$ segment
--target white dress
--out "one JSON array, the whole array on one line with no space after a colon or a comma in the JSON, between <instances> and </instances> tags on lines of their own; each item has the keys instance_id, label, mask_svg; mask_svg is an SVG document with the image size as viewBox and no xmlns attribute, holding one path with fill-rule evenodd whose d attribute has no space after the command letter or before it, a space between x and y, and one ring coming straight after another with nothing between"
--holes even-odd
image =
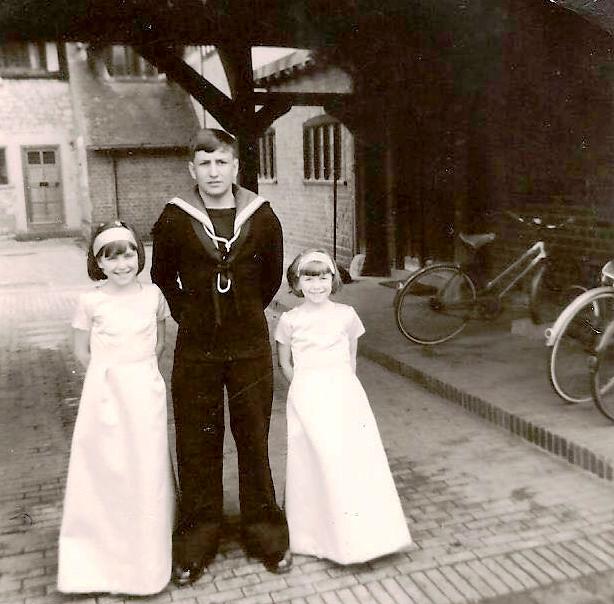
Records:
<instances>
[{"instance_id":1,"label":"white dress","mask_svg":"<svg viewBox=\"0 0 614 604\"><path fill-rule=\"evenodd\" d=\"M341 564L359 563L400 550L412 542L374 417L364 390L352 368L350 360L350 338L356 338L364 333L363 325L352 307L331 302L316 311L299 306L281 315L275 334L276 340L291 347L294 369L294 376L288 392L287 410L288 446L285 505L290 535L290 549L295 553L326 558Z\"/></svg>"},{"instance_id":2,"label":"white dress","mask_svg":"<svg viewBox=\"0 0 614 604\"><path fill-rule=\"evenodd\" d=\"M139 291L125 295L110 295L101 286L81 295L72 325L76 328L90 331L91 360L87 370L73 435L59 543L58 590L64 592L104 592L143 595L158 593L168 584L171 570L171 544L174 508L174 486L168 439L165 383L159 371L155 351L158 321L170 315L165 299L156 285L142 283Z\"/></svg>"}]
</instances>

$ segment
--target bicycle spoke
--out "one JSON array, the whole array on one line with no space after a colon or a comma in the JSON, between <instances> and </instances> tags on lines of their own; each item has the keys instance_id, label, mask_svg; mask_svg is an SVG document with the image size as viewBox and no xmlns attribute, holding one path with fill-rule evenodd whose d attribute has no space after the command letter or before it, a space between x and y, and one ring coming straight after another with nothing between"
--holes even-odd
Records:
<instances>
[{"instance_id":1,"label":"bicycle spoke","mask_svg":"<svg viewBox=\"0 0 614 604\"><path fill-rule=\"evenodd\" d=\"M605 396L609 395L611 390L614 385L614 377L611 377L606 384L602 385L601 384L599 388L600 390L600 396Z\"/></svg>"},{"instance_id":2,"label":"bicycle spoke","mask_svg":"<svg viewBox=\"0 0 614 604\"><path fill-rule=\"evenodd\" d=\"M555 391L566 401L575 403L591 401L591 377L588 367L588 360L593 355L596 344L603 330L603 314L600 310L612 305L614 301L614 291L610 292L602 292L594 298L589 299L576 309L574 315L570 317L559 333L554 344L550 358L549 375L551 383Z\"/></svg>"},{"instance_id":3,"label":"bicycle spoke","mask_svg":"<svg viewBox=\"0 0 614 604\"><path fill-rule=\"evenodd\" d=\"M398 295L395 304L395 315L398 327L405 336L414 342L422 344L437 344L449 339L460 332L469 318L475 303L475 289L468 277L453 266L434 266L417 273L410 278Z\"/></svg>"},{"instance_id":4,"label":"bicycle spoke","mask_svg":"<svg viewBox=\"0 0 614 604\"><path fill-rule=\"evenodd\" d=\"M592 387L594 400L598 408L605 416L614 421L614 342L600 343L600 350L593 373Z\"/></svg>"},{"instance_id":5,"label":"bicycle spoke","mask_svg":"<svg viewBox=\"0 0 614 604\"><path fill-rule=\"evenodd\" d=\"M531 291L529 307L531 317L534 323L539 324L550 324L554 322L564 308L569 304L571 293L564 288L558 286L549 279L549 267L545 266L537 274L533 281Z\"/></svg>"},{"instance_id":6,"label":"bicycle spoke","mask_svg":"<svg viewBox=\"0 0 614 604\"><path fill-rule=\"evenodd\" d=\"M551 376L555 389L559 394L563 393L563 397L570 402L580 402L590 400L590 379L587 360L589 355L584 344L575 338L563 336L556 351L556 363Z\"/></svg>"}]
</instances>

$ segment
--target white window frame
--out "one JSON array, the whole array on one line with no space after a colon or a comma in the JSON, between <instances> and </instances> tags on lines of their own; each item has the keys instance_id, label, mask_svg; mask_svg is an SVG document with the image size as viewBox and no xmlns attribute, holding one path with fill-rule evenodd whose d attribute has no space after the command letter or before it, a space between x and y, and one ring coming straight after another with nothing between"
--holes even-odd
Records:
<instances>
[{"instance_id":1,"label":"white window frame","mask_svg":"<svg viewBox=\"0 0 614 604\"><path fill-rule=\"evenodd\" d=\"M257 140L258 150L258 179L264 181L275 182L277 177L276 137L275 128L270 128Z\"/></svg>"},{"instance_id":2,"label":"white window frame","mask_svg":"<svg viewBox=\"0 0 614 604\"><path fill-rule=\"evenodd\" d=\"M48 59L47 54L50 49L49 44L32 42L10 42L0 45L0 76L41 75L46 75L50 73L48 65Z\"/></svg>"},{"instance_id":3,"label":"white window frame","mask_svg":"<svg viewBox=\"0 0 614 604\"><path fill-rule=\"evenodd\" d=\"M342 179L343 159L343 129L340 122L326 113L306 121L303 125L303 174L305 182L332 182L336 174L337 181Z\"/></svg>"},{"instance_id":4,"label":"white window frame","mask_svg":"<svg viewBox=\"0 0 614 604\"><path fill-rule=\"evenodd\" d=\"M115 80L149 80L157 81L165 76L158 73L157 69L136 52L131 46L117 45L106 47L105 56L105 61L108 73L111 78Z\"/></svg>"}]
</instances>

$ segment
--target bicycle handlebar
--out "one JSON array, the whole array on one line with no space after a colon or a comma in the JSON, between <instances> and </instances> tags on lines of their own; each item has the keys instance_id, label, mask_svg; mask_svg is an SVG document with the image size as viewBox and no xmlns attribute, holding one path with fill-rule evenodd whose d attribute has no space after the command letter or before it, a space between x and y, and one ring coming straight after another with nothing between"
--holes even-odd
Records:
<instances>
[{"instance_id":1,"label":"bicycle handlebar","mask_svg":"<svg viewBox=\"0 0 614 604\"><path fill-rule=\"evenodd\" d=\"M546 223L539 217L526 218L509 210L504 210L504 213L517 221L532 227L543 229L548 229L552 230L564 227L575 222L574 217L569 217L565 220L559 223L554 224L550 223Z\"/></svg>"}]
</instances>

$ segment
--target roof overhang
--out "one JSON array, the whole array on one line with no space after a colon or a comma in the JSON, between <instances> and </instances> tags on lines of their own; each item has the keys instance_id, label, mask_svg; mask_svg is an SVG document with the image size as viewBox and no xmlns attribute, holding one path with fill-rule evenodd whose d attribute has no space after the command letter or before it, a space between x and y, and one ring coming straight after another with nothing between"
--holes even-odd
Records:
<instances>
[{"instance_id":1,"label":"roof overhang","mask_svg":"<svg viewBox=\"0 0 614 604\"><path fill-rule=\"evenodd\" d=\"M426 8L430 11L450 14L452 19L479 16L485 4L480 0L340 0L334 3L324 0L3 0L0 4L0 40L53 40L89 42L97 44L143 44L151 41L180 45L195 44L220 45L236 43L237 37L247 46L282 46L300 48L314 48L335 45L339 37L359 35L365 24L373 21L412 20L415 14ZM614 35L614 0L549 0L580 15ZM490 0L487 4L490 10L497 0Z\"/></svg>"},{"instance_id":2,"label":"roof overhang","mask_svg":"<svg viewBox=\"0 0 614 604\"><path fill-rule=\"evenodd\" d=\"M343 8L350 5L350 0L339 0L335 9L329 3L318 0L37 0L3 0L0 4L0 40L55 40L126 44L152 39L169 44L206 44L219 45L240 35L241 42L253 46L313 46L323 39L338 32L340 27L352 27L352 11Z\"/></svg>"},{"instance_id":3,"label":"roof overhang","mask_svg":"<svg viewBox=\"0 0 614 604\"><path fill-rule=\"evenodd\" d=\"M339 36L359 34L362 26L369 21L411 20L416 13L425 9L454 16L480 15L485 3L475 0L342 0L332 3L327 0L3 0L0 4L0 39L55 40L131 44L152 40L173 44L204 44L219 45L240 37L243 43L252 46L280 46L310 48L333 44ZM614 33L614 0L549 0L556 4L579 14L610 33ZM489 0L488 7L497 4L497 0Z\"/></svg>"}]
</instances>

